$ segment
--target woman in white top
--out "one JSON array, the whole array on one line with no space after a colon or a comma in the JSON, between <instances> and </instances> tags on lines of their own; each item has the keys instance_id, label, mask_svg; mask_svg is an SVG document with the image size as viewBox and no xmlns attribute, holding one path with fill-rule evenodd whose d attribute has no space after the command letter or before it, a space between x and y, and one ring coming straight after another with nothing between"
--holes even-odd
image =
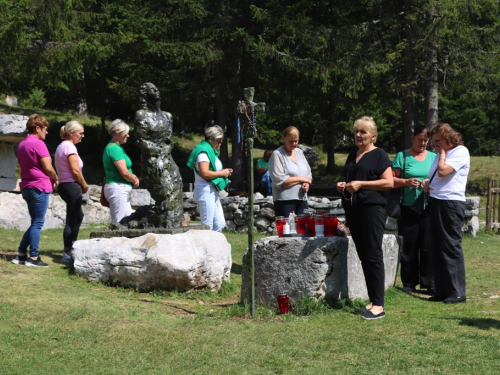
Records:
<instances>
[{"instance_id":1,"label":"woman in white top","mask_svg":"<svg viewBox=\"0 0 500 375\"><path fill-rule=\"evenodd\" d=\"M303 214L304 209L308 209L307 200L307 195L312 179L311 169L301 149L297 148L300 134L297 128L290 126L283 131L283 145L274 151L269 161L269 174L272 181L272 191L274 204L275 216L281 216L288 217L291 212L298 214Z\"/></svg>"},{"instance_id":2,"label":"woman in white top","mask_svg":"<svg viewBox=\"0 0 500 375\"><path fill-rule=\"evenodd\" d=\"M461 244L462 238L462 224L465 212L465 194L467 178L470 167L470 157L468 149L464 147L461 135L448 124L444 123L438 123L431 129L430 134L433 141L437 155L429 171L429 176L435 175L430 184L427 178L423 183L423 189L430 191L429 206L431 225L431 244L435 282L435 295L429 299L432 301L441 301L445 303L458 303L466 301L466 287L464 257Z\"/></svg>"},{"instance_id":3,"label":"woman in white top","mask_svg":"<svg viewBox=\"0 0 500 375\"><path fill-rule=\"evenodd\" d=\"M89 187L82 174L83 163L79 155L75 145L80 142L84 137L84 129L82 124L77 121L70 121L60 129L60 136L63 140L56 150L55 157L55 164L59 179L58 191L61 197L66 203L66 222L63 234L64 248L62 263L66 264L71 262L71 252L73 243L77 240L79 231L84 215L81 207L82 203L82 195L88 191Z\"/></svg>"},{"instance_id":4,"label":"woman in white top","mask_svg":"<svg viewBox=\"0 0 500 375\"><path fill-rule=\"evenodd\" d=\"M218 197L219 191L225 189L229 182L228 178L232 172L231 168L223 169L222 162L218 159L219 154L218 150L223 140L223 129L216 125L207 128L205 131L205 140L199 143L191 153L188 160L187 165L194 170L195 182L194 197L200 208L201 223L209 226L212 230L220 232L226 225L221 203Z\"/></svg>"}]
</instances>

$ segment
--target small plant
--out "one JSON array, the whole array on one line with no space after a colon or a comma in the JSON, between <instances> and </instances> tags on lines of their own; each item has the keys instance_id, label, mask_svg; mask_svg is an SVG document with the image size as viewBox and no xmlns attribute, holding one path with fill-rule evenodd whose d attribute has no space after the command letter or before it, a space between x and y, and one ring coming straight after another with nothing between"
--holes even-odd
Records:
<instances>
[{"instance_id":1,"label":"small plant","mask_svg":"<svg viewBox=\"0 0 500 375\"><path fill-rule=\"evenodd\" d=\"M36 88L34 88L27 98L22 101L22 106L24 107L37 108L43 108L46 104L46 99L44 91L40 89Z\"/></svg>"}]
</instances>

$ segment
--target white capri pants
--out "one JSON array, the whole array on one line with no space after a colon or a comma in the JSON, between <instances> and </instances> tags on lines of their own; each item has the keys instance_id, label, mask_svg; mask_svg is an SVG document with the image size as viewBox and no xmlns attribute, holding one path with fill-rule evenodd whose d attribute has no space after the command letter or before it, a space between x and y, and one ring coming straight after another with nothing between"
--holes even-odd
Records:
<instances>
[{"instance_id":1,"label":"white capri pants","mask_svg":"<svg viewBox=\"0 0 500 375\"><path fill-rule=\"evenodd\" d=\"M104 194L110 205L111 222L118 222L124 217L129 216L133 212L130 201L130 192L132 191L132 187L130 185L121 183L112 183L104 185Z\"/></svg>"},{"instance_id":2,"label":"white capri pants","mask_svg":"<svg viewBox=\"0 0 500 375\"><path fill-rule=\"evenodd\" d=\"M211 230L221 232L226 225L222 206L218 196L218 191L213 184L202 186L195 186L194 193L194 197L200 208L201 223L209 226Z\"/></svg>"}]
</instances>

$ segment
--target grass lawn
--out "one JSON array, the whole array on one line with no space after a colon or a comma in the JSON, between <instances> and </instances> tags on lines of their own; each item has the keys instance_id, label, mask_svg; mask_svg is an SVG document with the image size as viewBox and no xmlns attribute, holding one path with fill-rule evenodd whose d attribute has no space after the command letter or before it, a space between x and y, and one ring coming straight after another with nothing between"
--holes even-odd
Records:
<instances>
[{"instance_id":1,"label":"grass lawn","mask_svg":"<svg viewBox=\"0 0 500 375\"><path fill-rule=\"evenodd\" d=\"M238 303L241 280L241 259L247 243L247 236L226 232L228 240L232 245L233 265L231 280L218 294L209 292L181 293L160 291L145 293L88 282L77 276L60 263L62 240L62 229L42 231L41 247L42 257L50 266L44 269L14 265L0 258L0 374L279 374L286 373L309 374L338 373L367 374L459 374L500 374L500 237L481 233L477 238L465 237L463 243L466 258L467 278L467 303L455 305L428 302L425 295L405 295L397 286L386 293L386 319L366 322L350 312L362 302L342 302L334 307L310 305L302 310L304 315L279 315L267 308L257 308L256 317L250 317L247 309ZM22 235L20 231L0 229L0 252L15 251ZM88 238L91 228L83 229L79 238Z\"/></svg>"}]
</instances>

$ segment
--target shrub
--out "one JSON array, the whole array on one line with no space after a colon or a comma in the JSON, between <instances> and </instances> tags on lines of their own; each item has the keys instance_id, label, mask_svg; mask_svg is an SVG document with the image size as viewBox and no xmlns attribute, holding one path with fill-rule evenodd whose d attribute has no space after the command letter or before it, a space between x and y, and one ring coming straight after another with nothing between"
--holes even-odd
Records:
<instances>
[{"instance_id":1,"label":"shrub","mask_svg":"<svg viewBox=\"0 0 500 375\"><path fill-rule=\"evenodd\" d=\"M46 103L46 99L44 91L40 89L36 88L34 88L27 98L22 101L22 106L24 107L37 108L42 108L44 107Z\"/></svg>"}]
</instances>

